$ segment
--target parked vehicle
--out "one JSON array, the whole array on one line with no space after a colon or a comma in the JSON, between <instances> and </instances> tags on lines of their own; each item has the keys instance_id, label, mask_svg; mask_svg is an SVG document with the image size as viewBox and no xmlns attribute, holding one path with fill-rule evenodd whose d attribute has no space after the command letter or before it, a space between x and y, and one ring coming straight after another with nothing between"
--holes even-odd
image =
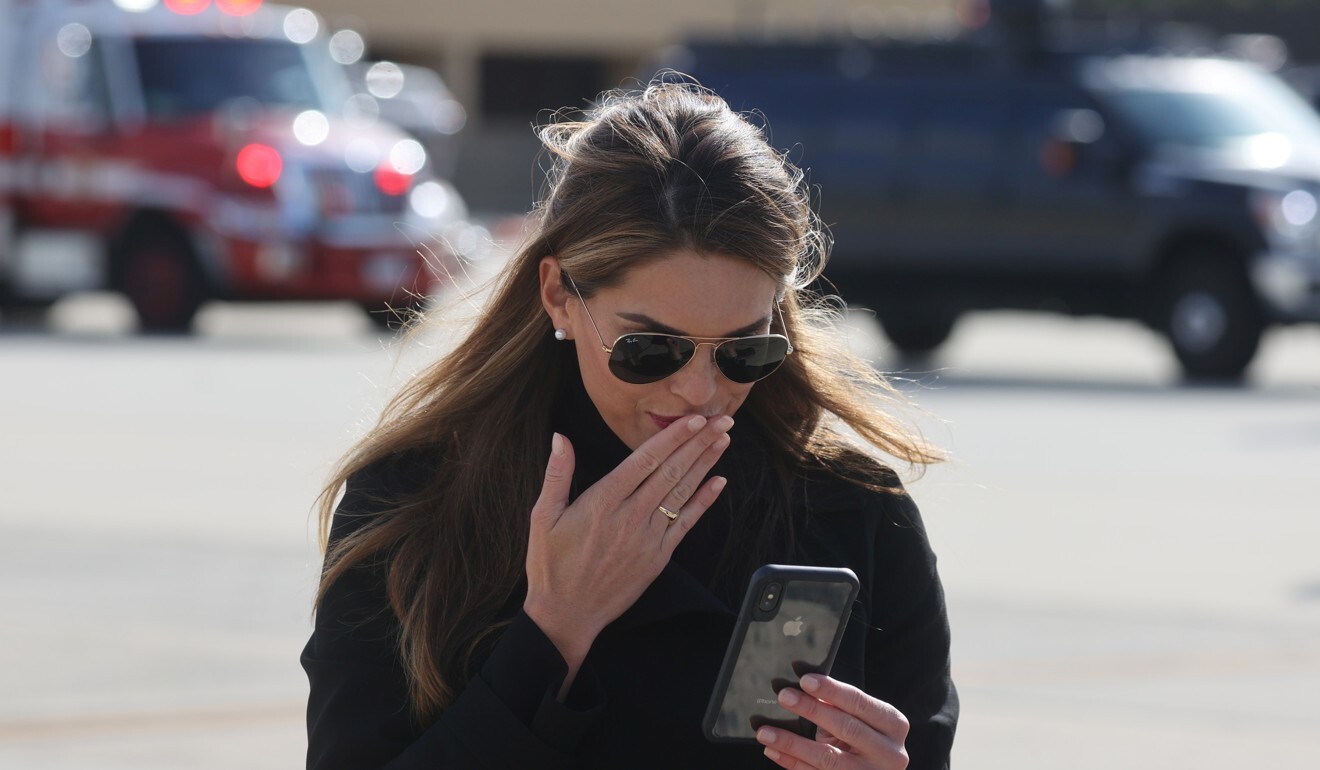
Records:
<instances>
[{"instance_id":1,"label":"parked vehicle","mask_svg":"<svg viewBox=\"0 0 1320 770\"><path fill-rule=\"evenodd\" d=\"M381 116L389 122L407 131L427 149L433 170L441 177L452 179L457 161L458 135L468 120L465 110L436 71L422 66L384 61L357 63L350 68L354 87L360 94L371 97Z\"/></svg>"},{"instance_id":2,"label":"parked vehicle","mask_svg":"<svg viewBox=\"0 0 1320 770\"><path fill-rule=\"evenodd\" d=\"M959 316L970 310L1008 308L1141 319L1167 336L1186 376L1238 379L1252 361L1264 330L1272 324L1320 321L1320 119L1276 77L1246 62L1224 58L1113 51L1091 52L965 42L901 45L850 40L803 43L695 42L668 61L726 97L735 108L764 113L775 145L790 150L820 190L820 212L836 239L827 274L845 299L872 307L896 348L909 353L930 353L948 338Z\"/></svg>"},{"instance_id":3,"label":"parked vehicle","mask_svg":"<svg viewBox=\"0 0 1320 770\"><path fill-rule=\"evenodd\" d=\"M0 189L0 311L44 306L77 291L112 289L132 302L144 330L186 330L205 300L346 300L358 303L383 325L395 318L382 310L418 305L449 274L459 256L446 246L453 232L466 226L466 206L451 185L432 176L424 148L398 128L345 108L353 95L344 68L329 58L321 21L310 11L245 0L152 3L141 0L0 0Z\"/></svg>"}]
</instances>

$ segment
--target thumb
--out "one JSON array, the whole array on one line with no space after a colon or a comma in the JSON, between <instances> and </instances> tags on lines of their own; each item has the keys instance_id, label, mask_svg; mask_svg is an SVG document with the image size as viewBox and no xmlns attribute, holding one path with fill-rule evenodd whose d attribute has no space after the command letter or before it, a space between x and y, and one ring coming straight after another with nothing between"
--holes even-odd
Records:
<instances>
[{"instance_id":1,"label":"thumb","mask_svg":"<svg viewBox=\"0 0 1320 770\"><path fill-rule=\"evenodd\" d=\"M566 507L572 482L575 459L571 444L567 437L555 432L552 441L552 447L540 495L534 508L542 516L548 515L553 523Z\"/></svg>"}]
</instances>

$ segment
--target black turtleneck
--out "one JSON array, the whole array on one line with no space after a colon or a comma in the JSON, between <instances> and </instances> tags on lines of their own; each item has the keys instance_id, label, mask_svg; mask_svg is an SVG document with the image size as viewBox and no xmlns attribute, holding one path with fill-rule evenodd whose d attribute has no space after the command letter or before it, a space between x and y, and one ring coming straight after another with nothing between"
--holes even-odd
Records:
<instances>
[{"instance_id":1,"label":"black turtleneck","mask_svg":"<svg viewBox=\"0 0 1320 770\"><path fill-rule=\"evenodd\" d=\"M729 478L729 485L675 551L672 561L635 603L597 638L564 703L555 698L568 668L551 642L520 608L521 596L512 596L490 645L478 657L479 669L435 722L420 725L410 717L408 684L396 643L398 624L390 611L381 568L354 569L327 591L302 658L311 686L308 703L309 767L317 770L450 768L584 770L708 767L757 769L774 767L755 745L710 744L701 733L700 719L714 684L750 569L765 562L851 567L863 583L831 674L899 707L912 724L907 743L912 770L946 769L959 705L949 674L949 633L941 588L919 514L892 474L878 465L869 482L892 487L892 492L869 491L818 468L797 467L791 479L780 478L753 416L748 409L735 416L732 443L712 473ZM572 494L578 495L625 460L630 451L604 422L576 376L560 392L551 426L572 440L577 460ZM402 490L413 489L430 474L425 463L390 461L374 466L351 479L336 518L333 539L356 528ZM792 544L772 531L765 559L748 549L740 533L758 531L784 496L782 481L791 481ZM726 551L743 562L736 570L716 570Z\"/></svg>"}]
</instances>

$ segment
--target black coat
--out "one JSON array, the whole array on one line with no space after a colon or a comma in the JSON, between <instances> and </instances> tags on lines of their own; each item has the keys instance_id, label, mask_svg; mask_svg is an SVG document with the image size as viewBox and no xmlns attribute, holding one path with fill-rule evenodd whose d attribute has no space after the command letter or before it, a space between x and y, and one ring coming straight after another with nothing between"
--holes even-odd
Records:
<instances>
[{"instance_id":1,"label":"black coat","mask_svg":"<svg viewBox=\"0 0 1320 770\"><path fill-rule=\"evenodd\" d=\"M410 718L406 682L394 642L396 626L385 601L380 570L356 568L332 586L317 614L315 629L301 657L311 685L308 707L308 767L316 770L378 768L774 768L758 746L714 744L704 739L700 722L733 627L741 590L711 582L712 557L731 507L713 507L686 538L665 570L622 617L606 628L594 643L564 704L555 699L567 667L553 645L521 610L522 595L510 597L505 614L513 619L461 695L432 725L418 725ZM805 473L793 496L808 510L787 563L851 567L862 585L832 673L901 709L913 725L906 745L915 770L947 767L959 705L949 673L949 632L942 590L918 511L906 493L871 492L822 472ZM426 463L414 457L369 468L352 479L335 517L332 541L360 524L380 503L416 486ZM574 485L580 490L618 463L627 450L595 415L596 426L570 433L579 460ZM747 446L747 428L737 426L733 447ZM883 470L881 480L897 489L897 479ZM732 477L721 499L737 489Z\"/></svg>"}]
</instances>

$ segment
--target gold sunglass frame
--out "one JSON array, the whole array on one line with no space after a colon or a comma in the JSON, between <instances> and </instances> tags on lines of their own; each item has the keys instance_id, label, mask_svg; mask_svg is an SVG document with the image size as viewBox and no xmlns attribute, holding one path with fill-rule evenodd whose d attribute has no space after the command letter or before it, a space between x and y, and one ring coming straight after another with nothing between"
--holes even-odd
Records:
<instances>
[{"instance_id":1,"label":"gold sunglass frame","mask_svg":"<svg viewBox=\"0 0 1320 770\"><path fill-rule=\"evenodd\" d=\"M661 378L657 382L677 374L697 357L697 353L702 346L711 346L711 361L723 377L733 382L739 382L728 377L718 365L714 351L723 344L734 341L769 338L783 339L787 345L785 359L795 351L790 339L784 334L771 333L733 337L695 337L656 331L641 331L625 333L616 338L613 345L607 345L590 311L575 282L561 272L561 279L570 285L582 306L594 331L598 338L602 350L611 356L621 340L631 336L661 336L687 340L694 345L692 356L673 372ZM781 327L785 326L781 307L776 303L775 308L780 317ZM771 375L778 370L778 365L775 370L749 383L739 384L751 384Z\"/></svg>"}]
</instances>

